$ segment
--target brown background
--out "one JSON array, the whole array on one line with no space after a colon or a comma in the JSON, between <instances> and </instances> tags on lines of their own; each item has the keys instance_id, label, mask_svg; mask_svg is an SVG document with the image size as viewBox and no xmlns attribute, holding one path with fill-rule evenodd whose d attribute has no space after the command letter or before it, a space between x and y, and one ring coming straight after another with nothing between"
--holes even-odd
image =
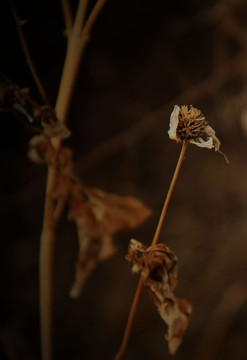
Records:
<instances>
[{"instance_id":1,"label":"brown background","mask_svg":"<svg viewBox=\"0 0 247 360\"><path fill-rule=\"evenodd\" d=\"M215 1L109 0L95 26L78 76L68 120L72 135L65 143L73 148L76 172L86 184L120 195L131 195L140 199L153 210L152 217L135 231L126 231L115 235L115 243L119 250L115 257L99 265L90 278L80 300L71 300L68 295L73 278L77 247L76 227L63 214L58 231L54 271L54 345L55 359L112 359L120 343L131 302L139 277L131 274L131 265L124 259L130 238L134 237L147 245L151 242L160 212L176 163L181 146L168 139L169 115L174 105L191 104L201 109L222 143L222 149L230 161L229 166L219 153L190 146L170 205L160 240L172 249L179 258L179 283L175 294L180 298L186 298L194 305L190 325L175 359L213 360L247 359L247 297L246 279L247 271L247 138L245 130L247 102L246 73L247 30L246 25L247 7L244 1ZM32 135L9 114L1 114L1 191L0 198L1 226L0 359L27 360L40 359L38 291L38 266L39 238L43 214L46 168L32 163L27 159L28 142ZM21 18L28 20L23 29L34 61L49 97L54 104L61 74L66 45L63 19L59 1L23 1L15 2ZM169 359L167 344L163 338L166 329L146 289L144 288L128 347L123 359ZM27 66L8 4L4 0L1 4L1 70L20 86L29 88L33 97L42 103Z\"/></svg>"}]
</instances>

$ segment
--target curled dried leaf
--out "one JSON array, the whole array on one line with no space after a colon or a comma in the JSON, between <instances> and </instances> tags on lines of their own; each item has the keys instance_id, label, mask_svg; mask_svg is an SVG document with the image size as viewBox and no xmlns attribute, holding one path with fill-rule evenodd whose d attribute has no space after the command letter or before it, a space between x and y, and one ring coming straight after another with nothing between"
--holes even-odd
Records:
<instances>
[{"instance_id":1,"label":"curled dried leaf","mask_svg":"<svg viewBox=\"0 0 247 360\"><path fill-rule=\"evenodd\" d=\"M182 341L183 335L187 328L191 311L191 305L185 300L177 300L173 293L177 283L177 257L163 244L159 244L153 245L147 248L146 246L134 239L131 239L129 246L129 251L126 257L127 260L133 263L132 271L139 273L143 276L143 280L144 284L150 287L151 295L157 307L161 317L164 320L168 327L168 331L165 337L168 340L169 352L174 355Z\"/></svg>"},{"instance_id":2,"label":"curled dried leaf","mask_svg":"<svg viewBox=\"0 0 247 360\"><path fill-rule=\"evenodd\" d=\"M64 139L69 137L70 136L70 132L66 126L61 122L57 119L56 113L54 109L48 105L44 105L34 110L34 117L36 120L39 119L43 128L43 132L50 138L55 137L60 139Z\"/></svg>"},{"instance_id":3,"label":"curled dried leaf","mask_svg":"<svg viewBox=\"0 0 247 360\"><path fill-rule=\"evenodd\" d=\"M71 175L72 159L72 151L70 148L66 147L63 147L59 150L57 158L59 170L60 169L68 170Z\"/></svg>"},{"instance_id":4,"label":"curled dried leaf","mask_svg":"<svg viewBox=\"0 0 247 360\"><path fill-rule=\"evenodd\" d=\"M150 216L151 212L141 201L129 196L123 197L107 193L104 192L98 189L93 189L82 185L78 184L73 187L70 205L70 218L81 217L87 217L87 221L90 226L90 232L98 235L95 237L101 237L107 235L112 235L118 231L125 229L135 228ZM85 206L88 209L85 216Z\"/></svg>"},{"instance_id":5,"label":"curled dried leaf","mask_svg":"<svg viewBox=\"0 0 247 360\"><path fill-rule=\"evenodd\" d=\"M55 151L48 137L44 135L36 135L30 140L29 145L28 157L34 162L38 164L52 163L54 161L55 157Z\"/></svg>"},{"instance_id":6,"label":"curled dried leaf","mask_svg":"<svg viewBox=\"0 0 247 360\"><path fill-rule=\"evenodd\" d=\"M95 264L99 261L105 260L112 256L115 252L112 236L118 231L129 228L133 228L137 226L147 218L150 214L150 210L139 201L132 197L122 197L115 195L106 193L100 190L90 188L76 182L71 188L70 201L69 219L74 220L77 226L77 230L78 234L80 251L78 257L78 262L83 263L83 267L81 266L76 268L76 279L73 287L73 292L79 295L84 284L85 280L92 269L92 256L91 247L93 243L94 249L97 242L97 251L93 252ZM77 279L84 279L81 282ZM89 263L86 260L91 259ZM81 272L87 274L79 274ZM85 238L88 241L85 243ZM77 292L74 290L77 288Z\"/></svg>"},{"instance_id":7,"label":"curled dried leaf","mask_svg":"<svg viewBox=\"0 0 247 360\"><path fill-rule=\"evenodd\" d=\"M28 94L29 90L25 88L21 89L17 86L17 85L6 82L2 82L4 83L0 83L0 112L5 112L14 111L20 114L25 116L31 124L33 120L31 112L26 101L26 95Z\"/></svg>"}]
</instances>

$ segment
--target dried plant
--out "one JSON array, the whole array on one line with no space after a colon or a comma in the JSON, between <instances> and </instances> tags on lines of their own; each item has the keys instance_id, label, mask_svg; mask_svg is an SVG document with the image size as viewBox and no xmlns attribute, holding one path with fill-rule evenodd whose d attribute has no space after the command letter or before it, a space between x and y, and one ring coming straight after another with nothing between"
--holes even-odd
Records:
<instances>
[{"instance_id":1,"label":"dried plant","mask_svg":"<svg viewBox=\"0 0 247 360\"><path fill-rule=\"evenodd\" d=\"M0 84L0 111L13 112L22 124L37 134L30 140L28 156L34 163L46 165L48 170L44 216L41 238L40 259L40 299L42 356L43 360L52 360L52 278L53 252L56 235L56 227L67 202L68 205L68 219L76 223L79 245L75 279L69 294L73 298L80 296L86 282L98 262L105 261L115 253L116 249L113 240L114 233L126 229L134 229L147 219L151 212L143 203L131 196L123 197L87 186L79 180L73 170L72 150L62 145L62 140L70 136L70 131L65 124L75 81L79 66L94 23L107 0L98 0L91 12L87 10L88 0L80 0L74 21L68 0L61 0L64 14L68 44L64 67L55 107L50 105L32 62L20 27L17 25L24 51L37 85L44 101L42 105L35 102L31 97L28 89L22 88L3 77L4 82ZM165 337L168 341L169 352L174 355L179 347L188 325L192 308L188 301L177 299L174 293L177 283L177 258L167 246L158 242L167 209L188 145L193 144L199 147L213 149L225 156L220 150L220 142L212 128L208 125L202 112L191 105L175 106L170 118L170 128L168 132L170 139L182 143L182 148L174 174L151 245L147 247L135 239L131 239L126 259L133 263L132 271L140 275L140 281L136 292L120 349L115 359L120 359L125 350L143 285L149 286L151 296L162 318L168 327ZM142 128L143 122L138 125L143 129L131 139L140 137L152 127L154 123L152 118L148 126ZM18 16L12 3L13 12L18 25ZM114 146L117 148L121 142L116 141ZM238 69L239 58L235 62ZM122 138L128 136L127 130Z\"/></svg>"},{"instance_id":2,"label":"dried plant","mask_svg":"<svg viewBox=\"0 0 247 360\"><path fill-rule=\"evenodd\" d=\"M121 197L85 186L78 180L73 171L71 150L62 146L62 140L70 136L70 132L65 124L75 81L81 59L92 28L106 0L98 0L89 15L87 9L88 0L80 0L74 22L69 2L65 0L61 1L66 25L66 33L68 40L68 44L66 56L55 108L50 105L45 92L32 61L20 24L20 20L12 0L10 2L24 52L34 79L45 104L40 106L29 95L29 91L20 88L8 80L5 75L2 76L5 81L0 86L0 111L12 111L25 126L37 133L30 141L28 156L34 163L47 165L48 170L44 216L41 236L40 259L40 302L41 336L42 360L52 360L52 290L53 250L56 234L56 227L67 200L69 204L69 219L75 221L78 230L79 248L76 277L70 293L71 297L78 297L88 276L98 261L102 261L113 255L115 250L112 241L112 236L118 231L128 228L135 228L150 215L150 210L134 197Z\"/></svg>"},{"instance_id":3,"label":"dried plant","mask_svg":"<svg viewBox=\"0 0 247 360\"><path fill-rule=\"evenodd\" d=\"M163 244L159 244L148 247L148 248L141 243L134 239L131 239L129 247L129 251L126 257L127 261L133 262L132 272L139 273L143 276L143 284L150 287L150 293L157 307L161 317L164 320L168 327L168 331L165 337L168 341L169 345L169 351L171 354L175 354L182 340L183 335L187 328L192 309L190 304L185 300L179 300L174 296L173 292L177 284L177 257Z\"/></svg>"},{"instance_id":4,"label":"dried plant","mask_svg":"<svg viewBox=\"0 0 247 360\"><path fill-rule=\"evenodd\" d=\"M163 207L151 246L147 248L141 243L133 239L130 242L127 260L134 262L132 270L134 272L140 273L141 277L133 300L126 327L121 345L114 359L119 360L125 352L139 299L143 285L148 285L151 289L151 295L159 311L162 318L168 326L168 332L166 336L169 344L169 352L174 355L178 348L182 340L182 336L187 328L190 314L192 309L191 305L185 300L177 300L174 295L173 291L176 285L176 257L164 244L158 244L158 241L169 203L188 145L191 144L212 149L213 148L219 152L220 142L216 136L214 130L206 124L205 119L200 110L196 109L191 105L189 110L187 106L178 107L176 104L170 118L170 127L168 134L171 139L183 143L177 165ZM209 138L205 141L202 137L204 134Z\"/></svg>"}]
</instances>

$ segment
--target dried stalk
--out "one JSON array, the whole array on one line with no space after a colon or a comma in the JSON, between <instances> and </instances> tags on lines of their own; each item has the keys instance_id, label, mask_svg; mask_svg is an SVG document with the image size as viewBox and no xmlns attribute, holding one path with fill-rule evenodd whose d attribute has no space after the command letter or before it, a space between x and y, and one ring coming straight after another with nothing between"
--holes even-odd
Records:
<instances>
[{"instance_id":1,"label":"dried stalk","mask_svg":"<svg viewBox=\"0 0 247 360\"><path fill-rule=\"evenodd\" d=\"M53 195L56 183L56 170L54 166L49 165L47 179L45 205L43 224L41 235L40 262L40 307L41 329L42 360L52 360L52 292L53 286L52 282L53 260L53 255L55 239L55 230L57 219L55 211L55 202ZM61 80L55 109L59 120L65 124L74 86L80 63L92 28L106 0L98 0L95 6L86 22L82 31L77 34L78 25L73 27L71 32L68 32L68 44L64 66ZM78 10L76 18L83 22L84 17L78 11L85 11L83 4L85 1L81 0L78 6ZM54 138L53 145L57 152L61 145L61 140ZM61 213L61 207L58 212Z\"/></svg>"},{"instance_id":2,"label":"dried stalk","mask_svg":"<svg viewBox=\"0 0 247 360\"><path fill-rule=\"evenodd\" d=\"M176 183L178 176L188 145L187 141L184 141L173 177L167 194L163 207L159 220L155 233L152 243L152 245L157 244L158 240L168 207L170 199ZM143 286L143 277L141 276L132 304L125 330L122 342L118 352L114 359L115 360L120 360L125 351L127 345L131 330L134 318L138 304L141 293Z\"/></svg>"},{"instance_id":3,"label":"dried stalk","mask_svg":"<svg viewBox=\"0 0 247 360\"><path fill-rule=\"evenodd\" d=\"M20 19L17 12L12 0L9 0L9 2L13 15L17 29L21 43L24 52L26 57L27 63L32 74L33 78L40 93L43 99L46 104L49 104L49 102L45 91L37 72L35 68L27 45L26 42L20 23Z\"/></svg>"}]
</instances>

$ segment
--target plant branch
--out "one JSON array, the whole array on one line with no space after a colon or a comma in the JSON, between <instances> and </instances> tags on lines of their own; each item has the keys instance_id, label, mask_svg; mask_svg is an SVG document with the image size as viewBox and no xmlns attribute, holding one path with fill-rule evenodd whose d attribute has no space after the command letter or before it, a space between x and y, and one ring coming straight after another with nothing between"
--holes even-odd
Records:
<instances>
[{"instance_id":1,"label":"plant branch","mask_svg":"<svg viewBox=\"0 0 247 360\"><path fill-rule=\"evenodd\" d=\"M17 12L13 2L12 0L9 0L9 2L14 18L17 29L22 47L30 70L37 87L43 100L46 104L50 104L49 103L46 93L39 77L32 60L26 41L20 24L20 20Z\"/></svg>"},{"instance_id":2,"label":"plant branch","mask_svg":"<svg viewBox=\"0 0 247 360\"><path fill-rule=\"evenodd\" d=\"M106 0L98 0L87 20L84 26L82 33L79 36L76 32L74 26L68 41L68 46L66 54L65 62L60 84L60 88L62 91L59 90L59 92L56 104L56 110L58 119L62 122L65 122L67 117L69 106L71 100L72 94L76 79L76 76L79 69L79 66L93 26L102 9L106 2ZM84 11L84 7L81 5L80 7L81 11ZM79 5L83 3L83 0L81 0Z\"/></svg>"},{"instance_id":3,"label":"plant branch","mask_svg":"<svg viewBox=\"0 0 247 360\"><path fill-rule=\"evenodd\" d=\"M143 278L141 275L133 300L131 308L127 322L123 338L121 345L117 354L114 359L115 360L120 360L122 356L125 351L128 341L132 326L134 318L139 301L139 300L143 286Z\"/></svg>"},{"instance_id":4,"label":"plant branch","mask_svg":"<svg viewBox=\"0 0 247 360\"><path fill-rule=\"evenodd\" d=\"M73 19L70 5L68 0L61 0L61 5L64 17L65 24L66 26L66 35L69 36L70 36L73 26Z\"/></svg>"},{"instance_id":5,"label":"plant branch","mask_svg":"<svg viewBox=\"0 0 247 360\"><path fill-rule=\"evenodd\" d=\"M85 22L86 12L88 4L88 0L80 0L78 7L77 15L75 21L73 31L75 35L80 36L81 32L82 33L84 22Z\"/></svg>"},{"instance_id":6,"label":"plant branch","mask_svg":"<svg viewBox=\"0 0 247 360\"><path fill-rule=\"evenodd\" d=\"M152 243L153 246L157 243L161 230L167 210L178 176L188 145L189 144L184 140L182 147L173 177L166 197L162 211L160 217L155 233ZM141 293L143 286L143 277L141 276L132 304L131 308L124 333L121 345L117 354L113 360L120 360L126 348L130 334L134 318L138 304Z\"/></svg>"},{"instance_id":7,"label":"plant branch","mask_svg":"<svg viewBox=\"0 0 247 360\"><path fill-rule=\"evenodd\" d=\"M42 231L41 236L40 263L40 308L41 332L42 360L52 360L52 303L53 283L52 279L53 265L53 257L55 238L55 230L58 219L62 211L64 204L63 200L57 207L53 196L57 181L57 171L55 165L49 165L48 170L46 190L45 206ZM59 120L65 124L66 120L78 69L88 39L89 33L106 0L98 0L88 20L87 31L79 36L75 33L75 26L69 35L67 51L55 109ZM57 154L61 146L61 140L53 137L52 142ZM84 15L78 13L85 11L82 5L78 7L76 18L82 20ZM81 0L80 5L84 2Z\"/></svg>"},{"instance_id":8,"label":"plant branch","mask_svg":"<svg viewBox=\"0 0 247 360\"><path fill-rule=\"evenodd\" d=\"M43 226L41 234L40 247L40 267L39 271L40 277L40 316L41 338L41 344L42 360L52 360L52 309L53 287L52 282L53 260L53 255L55 239L55 224L53 218L53 216L55 205L53 197L53 193L56 183L56 169L53 165L49 165L48 170L46 191L44 215L43 222Z\"/></svg>"},{"instance_id":9,"label":"plant branch","mask_svg":"<svg viewBox=\"0 0 247 360\"><path fill-rule=\"evenodd\" d=\"M152 245L153 245L157 244L158 240L161 230L166 214L170 199L176 183L178 176L188 145L189 144L185 141L184 140L180 154L175 171L169 188L164 204L160 217L156 230L152 243Z\"/></svg>"}]
</instances>

